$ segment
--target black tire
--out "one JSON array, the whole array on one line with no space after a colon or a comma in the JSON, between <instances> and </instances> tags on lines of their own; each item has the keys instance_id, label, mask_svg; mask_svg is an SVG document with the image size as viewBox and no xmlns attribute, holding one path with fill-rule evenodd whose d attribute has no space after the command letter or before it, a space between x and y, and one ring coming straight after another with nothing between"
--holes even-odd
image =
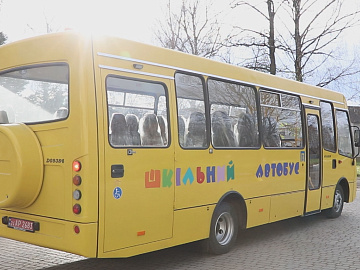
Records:
<instances>
[{"instance_id":1,"label":"black tire","mask_svg":"<svg viewBox=\"0 0 360 270\"><path fill-rule=\"evenodd\" d=\"M238 231L238 217L234 207L231 203L223 202L215 208L212 218L211 222L210 233L209 238L205 242L205 247L208 252L214 254L222 254L227 253L231 249L235 242L237 237Z\"/></svg>"},{"instance_id":2,"label":"black tire","mask_svg":"<svg viewBox=\"0 0 360 270\"><path fill-rule=\"evenodd\" d=\"M335 188L333 207L331 208L326 210L325 213L328 218L336 218L340 216L342 212L344 201L344 193L342 187L339 185L337 185L336 190Z\"/></svg>"}]
</instances>

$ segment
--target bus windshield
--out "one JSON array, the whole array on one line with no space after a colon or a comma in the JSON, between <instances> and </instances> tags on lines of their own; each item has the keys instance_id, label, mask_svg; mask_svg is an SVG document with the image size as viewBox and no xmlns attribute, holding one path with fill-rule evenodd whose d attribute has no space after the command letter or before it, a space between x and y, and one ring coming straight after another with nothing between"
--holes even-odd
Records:
<instances>
[{"instance_id":1,"label":"bus windshield","mask_svg":"<svg viewBox=\"0 0 360 270\"><path fill-rule=\"evenodd\" d=\"M0 124L17 123L34 123L54 121L67 118L68 114L68 99L69 69L67 64L60 64L44 65L27 67L0 74Z\"/></svg>"}]
</instances>

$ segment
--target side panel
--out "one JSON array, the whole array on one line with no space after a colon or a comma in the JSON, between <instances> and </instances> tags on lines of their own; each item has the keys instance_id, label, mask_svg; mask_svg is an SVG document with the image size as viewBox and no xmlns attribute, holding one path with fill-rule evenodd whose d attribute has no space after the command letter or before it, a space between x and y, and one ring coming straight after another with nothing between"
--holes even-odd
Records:
<instances>
[{"instance_id":1,"label":"side panel","mask_svg":"<svg viewBox=\"0 0 360 270\"><path fill-rule=\"evenodd\" d=\"M181 244L195 241L203 239L209 237L210 226L212 215L216 205L208 205L210 206L205 206L175 211L174 216L174 242L177 244Z\"/></svg>"},{"instance_id":2,"label":"side panel","mask_svg":"<svg viewBox=\"0 0 360 270\"><path fill-rule=\"evenodd\" d=\"M98 93L102 100L102 111L99 123L101 123L103 135L98 143L103 146L103 154L101 162L103 169L100 179L101 191L100 195L101 199L100 228L99 232L101 241L99 247L100 253L117 252L123 253L121 249L145 244L171 238L173 234L173 220L174 186L173 182L174 152L172 145L167 146L161 145L149 146L143 145L145 138L142 137L142 145L124 146L114 146L108 135L109 129L113 128L111 124L111 114L107 109L106 91L126 91L121 87L117 90L116 85L106 85L109 77L121 80L126 80L126 84L145 84L149 87L154 84L168 93L172 92L170 80L148 76L134 75L129 73L101 68L98 79L101 83L101 89ZM146 114L142 114L139 118L139 129L145 128ZM125 106L126 116L136 114ZM148 89L144 88L142 93L146 94ZM117 175L120 170L123 175ZM171 98L170 93L167 100ZM171 121L167 124L171 126ZM114 66L119 63L113 63ZM104 254L99 256L108 256Z\"/></svg>"},{"instance_id":3,"label":"side panel","mask_svg":"<svg viewBox=\"0 0 360 270\"><path fill-rule=\"evenodd\" d=\"M247 228L254 227L260 225L265 224L269 222L270 212L270 204L271 198L272 197L269 196L265 197L246 200L246 205L248 214L247 219Z\"/></svg>"},{"instance_id":4,"label":"side panel","mask_svg":"<svg viewBox=\"0 0 360 270\"><path fill-rule=\"evenodd\" d=\"M302 215L303 211L304 200L305 194L304 192L297 192L293 193L280 195L276 195L271 197L271 205L270 222L273 222L293 217Z\"/></svg>"},{"instance_id":5,"label":"side panel","mask_svg":"<svg viewBox=\"0 0 360 270\"><path fill-rule=\"evenodd\" d=\"M332 207L333 205L333 201L335 189L335 186L332 186L328 187L322 188L322 192L321 205L322 209L326 209Z\"/></svg>"}]
</instances>

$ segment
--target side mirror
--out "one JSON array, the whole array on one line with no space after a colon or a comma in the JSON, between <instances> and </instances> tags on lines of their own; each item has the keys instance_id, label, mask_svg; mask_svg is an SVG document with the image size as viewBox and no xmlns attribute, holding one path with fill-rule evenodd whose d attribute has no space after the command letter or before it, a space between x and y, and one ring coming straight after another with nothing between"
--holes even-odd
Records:
<instances>
[{"instance_id":1,"label":"side mirror","mask_svg":"<svg viewBox=\"0 0 360 270\"><path fill-rule=\"evenodd\" d=\"M354 144L356 147L360 147L360 130L358 129L357 128L354 132Z\"/></svg>"}]
</instances>

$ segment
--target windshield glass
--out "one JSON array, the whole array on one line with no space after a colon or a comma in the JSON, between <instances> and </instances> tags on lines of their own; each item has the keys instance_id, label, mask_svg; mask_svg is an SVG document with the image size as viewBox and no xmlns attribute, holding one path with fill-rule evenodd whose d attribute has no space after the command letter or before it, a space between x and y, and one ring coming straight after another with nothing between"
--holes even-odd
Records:
<instances>
[{"instance_id":1,"label":"windshield glass","mask_svg":"<svg viewBox=\"0 0 360 270\"><path fill-rule=\"evenodd\" d=\"M27 67L0 74L0 124L15 123L35 123L53 121L67 118L68 114L68 100L69 68L65 63L57 64Z\"/></svg>"}]
</instances>

